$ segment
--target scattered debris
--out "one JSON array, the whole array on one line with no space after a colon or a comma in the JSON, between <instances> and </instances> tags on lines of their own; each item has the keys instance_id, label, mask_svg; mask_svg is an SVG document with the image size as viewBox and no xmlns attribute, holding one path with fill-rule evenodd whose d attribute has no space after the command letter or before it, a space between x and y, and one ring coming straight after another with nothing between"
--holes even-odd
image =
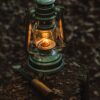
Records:
<instances>
[{"instance_id":1,"label":"scattered debris","mask_svg":"<svg viewBox=\"0 0 100 100\"><path fill-rule=\"evenodd\" d=\"M78 87L79 82L77 80L79 76L78 70L79 71L83 66L81 65L86 65L88 70L89 69L99 69L100 63L100 59L99 61L100 55L100 49L99 51L100 45L100 22L99 20L100 16L99 12L100 6L100 0L70 0L57 0L57 2L63 4L61 5L65 5L66 10L64 15L65 29L65 33L67 41L66 40L67 43L64 56L65 56L65 62L67 62L63 71L55 75L49 76L48 82L45 77L45 83L52 88L53 87L58 88L61 92L59 93L61 96L60 100L76 99L77 100L77 99L80 94L79 94L74 98L75 97L70 98L69 94L74 94ZM0 0L0 5L1 3L0 10L0 100L16 100L14 99L21 100L29 100L33 99L35 100L39 100L38 96L36 96L34 91L30 89L30 86L27 81L17 74L10 72L11 66L13 66L14 65L15 68L20 68L20 65L16 65L13 64L18 62L24 63L25 68L27 66L26 63L27 62L25 57L26 53L24 53L25 51L25 21L24 22L25 17L25 13L24 9L26 9L33 6L34 5L32 0L23 0L25 1L17 0ZM94 81L96 77L98 79L92 83L94 84L90 83L91 90L90 93L90 100L100 100L95 98L98 97L96 96L100 97L100 92L98 88L100 88L100 86L96 83L99 81L100 77L99 72L96 72L94 77L91 74L91 79L92 77ZM86 69L83 69L82 72L83 73L87 71ZM5 75L9 80L5 79ZM60 85L56 83L60 81ZM42 76L38 76L39 79ZM64 94L61 93L64 92ZM77 83L77 88L76 86Z\"/></svg>"}]
</instances>

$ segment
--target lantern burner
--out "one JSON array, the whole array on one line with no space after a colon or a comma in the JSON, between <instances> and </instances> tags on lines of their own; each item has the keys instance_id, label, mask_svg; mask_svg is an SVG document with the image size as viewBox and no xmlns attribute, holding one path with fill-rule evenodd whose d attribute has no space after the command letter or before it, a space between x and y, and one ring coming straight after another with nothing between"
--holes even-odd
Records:
<instances>
[{"instance_id":1,"label":"lantern burner","mask_svg":"<svg viewBox=\"0 0 100 100\"><path fill-rule=\"evenodd\" d=\"M44 38L43 38L37 42L37 48L41 50L49 50L55 47L56 45L56 43L52 40Z\"/></svg>"}]
</instances>

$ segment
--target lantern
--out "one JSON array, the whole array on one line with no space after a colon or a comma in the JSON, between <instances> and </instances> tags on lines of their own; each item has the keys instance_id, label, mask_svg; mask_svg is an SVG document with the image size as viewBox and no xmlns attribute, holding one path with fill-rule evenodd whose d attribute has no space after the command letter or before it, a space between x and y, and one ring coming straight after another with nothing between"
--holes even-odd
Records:
<instances>
[{"instance_id":1,"label":"lantern","mask_svg":"<svg viewBox=\"0 0 100 100\"><path fill-rule=\"evenodd\" d=\"M60 12L62 8L58 6L55 6L55 0L36 0L36 6L30 10L30 14L31 16L29 20L28 30L27 41L28 59L28 66L32 68L34 70L32 71L43 73L50 73L55 72L59 70L64 66L63 61L63 57L61 52L64 46L65 46L64 41L63 31L61 15L63 15Z\"/></svg>"}]
</instances>

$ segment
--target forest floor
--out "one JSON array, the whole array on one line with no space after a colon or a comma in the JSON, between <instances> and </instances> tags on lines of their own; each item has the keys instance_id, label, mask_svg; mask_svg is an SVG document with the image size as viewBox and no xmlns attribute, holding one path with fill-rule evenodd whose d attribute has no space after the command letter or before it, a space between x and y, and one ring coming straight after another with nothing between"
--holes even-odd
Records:
<instances>
[{"instance_id":1,"label":"forest floor","mask_svg":"<svg viewBox=\"0 0 100 100\"><path fill-rule=\"evenodd\" d=\"M85 94L89 94L86 96L89 96L90 100L100 100L100 1L98 0L57 0L57 3L61 4L65 6L64 20L65 24L64 27L64 31L66 35L66 47L64 51L64 60L66 64L65 65L64 69L54 75L46 76L45 75L45 79L44 79L39 76L38 77L32 73L33 76L38 78L44 82L45 84L51 88L58 89L63 93L62 97L57 100L84 100L82 96L83 96L81 91L80 91L83 85L80 85L80 80L83 80L90 85L88 91L85 91ZM21 65L26 68L27 66L26 62L25 37L26 32L25 29L25 10L31 7L35 4L30 0L0 0L0 100L43 100L38 96L40 95L36 95L32 88L29 84L22 76L17 73L16 73L10 68L14 65L20 64ZM88 75L88 80L87 78Z\"/></svg>"}]
</instances>

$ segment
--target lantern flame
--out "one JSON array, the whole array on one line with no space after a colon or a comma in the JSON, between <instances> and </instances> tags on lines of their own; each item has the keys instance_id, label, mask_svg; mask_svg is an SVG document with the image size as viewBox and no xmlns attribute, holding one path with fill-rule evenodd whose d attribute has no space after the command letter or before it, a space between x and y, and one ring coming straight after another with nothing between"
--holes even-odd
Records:
<instances>
[{"instance_id":1,"label":"lantern flame","mask_svg":"<svg viewBox=\"0 0 100 100\"><path fill-rule=\"evenodd\" d=\"M48 47L50 45L50 41L49 40L44 38L43 40L43 44L42 42L41 46L46 47Z\"/></svg>"},{"instance_id":2,"label":"lantern flame","mask_svg":"<svg viewBox=\"0 0 100 100\"><path fill-rule=\"evenodd\" d=\"M44 38L40 39L37 43L37 47L42 50L49 50L55 47L56 45L56 43L52 40Z\"/></svg>"}]
</instances>

